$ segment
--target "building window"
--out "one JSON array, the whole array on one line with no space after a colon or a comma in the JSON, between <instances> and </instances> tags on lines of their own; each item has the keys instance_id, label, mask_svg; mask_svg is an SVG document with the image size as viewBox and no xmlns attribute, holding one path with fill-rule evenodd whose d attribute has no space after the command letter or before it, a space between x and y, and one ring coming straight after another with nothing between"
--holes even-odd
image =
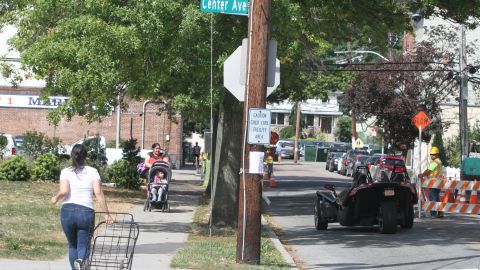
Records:
<instances>
[{"instance_id":1,"label":"building window","mask_svg":"<svg viewBox=\"0 0 480 270\"><path fill-rule=\"evenodd\" d=\"M305 125L308 126L313 126L314 124L314 115L308 114L306 114L305 117Z\"/></svg>"},{"instance_id":2,"label":"building window","mask_svg":"<svg viewBox=\"0 0 480 270\"><path fill-rule=\"evenodd\" d=\"M271 124L276 125L284 125L284 120L285 114L281 113L272 113L271 118Z\"/></svg>"},{"instance_id":3,"label":"building window","mask_svg":"<svg viewBox=\"0 0 480 270\"><path fill-rule=\"evenodd\" d=\"M323 116L321 117L320 118L320 122L321 132L327 134L331 134L332 132L332 117L330 116Z\"/></svg>"}]
</instances>

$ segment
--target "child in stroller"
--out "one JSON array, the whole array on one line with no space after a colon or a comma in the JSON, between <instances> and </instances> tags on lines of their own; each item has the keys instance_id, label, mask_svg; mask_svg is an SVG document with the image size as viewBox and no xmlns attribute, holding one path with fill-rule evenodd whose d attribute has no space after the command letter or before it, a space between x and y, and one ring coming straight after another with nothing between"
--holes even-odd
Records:
<instances>
[{"instance_id":1,"label":"child in stroller","mask_svg":"<svg viewBox=\"0 0 480 270\"><path fill-rule=\"evenodd\" d=\"M151 192L151 200L154 201L162 201L164 196L163 196L166 191L166 186L168 183L167 179L165 177L165 173L164 171L159 169L154 177L152 182L149 183Z\"/></svg>"},{"instance_id":2,"label":"child in stroller","mask_svg":"<svg viewBox=\"0 0 480 270\"><path fill-rule=\"evenodd\" d=\"M155 161L149 170L147 180L147 197L145 201L144 207L144 211L151 211L152 207L155 208L161 209L164 211L169 211L170 205L169 207L168 196L169 183L172 175L169 163L165 161Z\"/></svg>"}]
</instances>

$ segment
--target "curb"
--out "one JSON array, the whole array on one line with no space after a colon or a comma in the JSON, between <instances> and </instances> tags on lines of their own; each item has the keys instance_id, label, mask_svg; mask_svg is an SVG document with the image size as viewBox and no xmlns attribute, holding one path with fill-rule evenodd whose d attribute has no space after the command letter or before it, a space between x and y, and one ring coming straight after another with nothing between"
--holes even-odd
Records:
<instances>
[{"instance_id":1,"label":"curb","mask_svg":"<svg viewBox=\"0 0 480 270\"><path fill-rule=\"evenodd\" d=\"M275 233L269 225L269 224L266 220L262 214L261 218L262 224L264 227L270 239L281 254L284 259L290 268L291 269L298 270L297 266L290 254L288 252L280 241Z\"/></svg>"}]
</instances>

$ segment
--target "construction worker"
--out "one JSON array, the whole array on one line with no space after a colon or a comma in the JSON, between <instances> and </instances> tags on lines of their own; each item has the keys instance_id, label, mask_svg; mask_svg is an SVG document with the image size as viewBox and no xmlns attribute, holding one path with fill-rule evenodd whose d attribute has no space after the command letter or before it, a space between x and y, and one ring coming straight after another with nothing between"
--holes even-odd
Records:
<instances>
[{"instance_id":1,"label":"construction worker","mask_svg":"<svg viewBox=\"0 0 480 270\"><path fill-rule=\"evenodd\" d=\"M428 167L423 173L418 176L420 177L438 177L442 175L442 162L439 157L439 152L440 154L439 148L434 146L430 150L430 157L432 161L433 162L429 163ZM429 200L431 201L440 202L439 194L441 189L431 188L429 194ZM443 212L441 211L431 211L430 213L432 217L442 218L443 216Z\"/></svg>"}]
</instances>

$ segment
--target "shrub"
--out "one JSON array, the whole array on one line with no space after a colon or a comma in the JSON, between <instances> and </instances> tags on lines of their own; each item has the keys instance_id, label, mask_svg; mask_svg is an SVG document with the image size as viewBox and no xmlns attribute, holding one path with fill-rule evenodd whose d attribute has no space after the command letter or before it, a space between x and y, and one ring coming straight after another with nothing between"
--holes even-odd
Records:
<instances>
[{"instance_id":1,"label":"shrub","mask_svg":"<svg viewBox=\"0 0 480 270\"><path fill-rule=\"evenodd\" d=\"M136 147L137 140L132 138L122 143L123 153L123 159L128 161L129 163L133 165L137 165L141 161L141 157L138 155L141 149Z\"/></svg>"},{"instance_id":2,"label":"shrub","mask_svg":"<svg viewBox=\"0 0 480 270\"><path fill-rule=\"evenodd\" d=\"M83 144L87 149L87 164L94 167L100 171L101 171L105 168L107 164L106 149L102 147L100 142L101 140L99 136L96 137L92 139L84 140Z\"/></svg>"},{"instance_id":3,"label":"shrub","mask_svg":"<svg viewBox=\"0 0 480 270\"><path fill-rule=\"evenodd\" d=\"M34 159L43 153L43 149L44 139L45 135L43 133L35 131L28 131L22 136L24 136L24 140L22 146L25 155L34 158Z\"/></svg>"},{"instance_id":4,"label":"shrub","mask_svg":"<svg viewBox=\"0 0 480 270\"><path fill-rule=\"evenodd\" d=\"M46 180L54 180L59 179L60 171L60 161L58 157L51 153L46 153L41 155L34 161L32 170L32 174L35 179Z\"/></svg>"},{"instance_id":5,"label":"shrub","mask_svg":"<svg viewBox=\"0 0 480 270\"><path fill-rule=\"evenodd\" d=\"M39 156L45 153L52 153L58 156L61 148L61 140L57 137L49 138L44 134L40 132L34 131L28 131L23 134L24 140L22 146L23 151L26 156L35 159Z\"/></svg>"},{"instance_id":6,"label":"shrub","mask_svg":"<svg viewBox=\"0 0 480 270\"><path fill-rule=\"evenodd\" d=\"M30 172L26 161L23 157L19 156L15 156L6 160L0 164L0 180L19 181L26 181L30 179Z\"/></svg>"},{"instance_id":7,"label":"shrub","mask_svg":"<svg viewBox=\"0 0 480 270\"><path fill-rule=\"evenodd\" d=\"M140 185L140 181L139 176L137 172L136 167L129 163L127 160L122 159L114 162L106 171L107 178L112 182L117 184L120 187L131 189L138 189Z\"/></svg>"},{"instance_id":8,"label":"shrub","mask_svg":"<svg viewBox=\"0 0 480 270\"><path fill-rule=\"evenodd\" d=\"M291 125L292 126L289 126L285 127L280 130L280 138L291 138L295 136L295 127Z\"/></svg>"}]
</instances>

